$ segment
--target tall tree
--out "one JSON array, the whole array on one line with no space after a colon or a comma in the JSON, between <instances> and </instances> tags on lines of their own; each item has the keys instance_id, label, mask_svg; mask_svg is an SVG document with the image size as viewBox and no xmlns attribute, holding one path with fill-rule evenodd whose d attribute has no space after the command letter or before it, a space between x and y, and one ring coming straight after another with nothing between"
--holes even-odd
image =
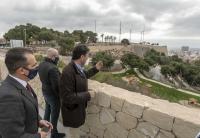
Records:
<instances>
[{"instance_id":1,"label":"tall tree","mask_svg":"<svg viewBox=\"0 0 200 138\"><path fill-rule=\"evenodd\" d=\"M73 38L68 38L62 37L64 38L60 38L58 41L58 43L60 47L60 54L62 55L66 55L67 53L71 53L72 49L74 48L75 42Z\"/></svg>"},{"instance_id":2,"label":"tall tree","mask_svg":"<svg viewBox=\"0 0 200 138\"><path fill-rule=\"evenodd\" d=\"M104 35L105 34L101 34L102 42L103 44Z\"/></svg>"}]
</instances>

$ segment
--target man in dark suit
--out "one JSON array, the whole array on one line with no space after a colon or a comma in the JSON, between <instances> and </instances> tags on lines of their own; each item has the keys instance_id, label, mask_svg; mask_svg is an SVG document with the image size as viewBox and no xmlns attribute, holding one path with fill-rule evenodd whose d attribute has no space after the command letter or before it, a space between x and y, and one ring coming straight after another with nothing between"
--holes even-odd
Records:
<instances>
[{"instance_id":1,"label":"man in dark suit","mask_svg":"<svg viewBox=\"0 0 200 138\"><path fill-rule=\"evenodd\" d=\"M66 135L63 133L58 133L57 126L58 119L59 117L60 109L59 90L59 86L60 74L57 64L59 60L59 54L57 50L53 48L51 48L47 50L47 55L44 60L44 61L40 63L39 68L39 73L40 79L42 83L42 90L46 105L45 109L44 120L50 121L52 123L53 127L53 129L51 133L51 138L62 138Z\"/></svg>"},{"instance_id":2,"label":"man in dark suit","mask_svg":"<svg viewBox=\"0 0 200 138\"><path fill-rule=\"evenodd\" d=\"M60 85L61 108L64 126L70 127L77 128L84 124L86 115L85 107L86 109L87 103L91 97L89 92L88 91L88 81L87 79L91 77L97 73L101 68L104 64L102 62L98 62L94 67L87 71L86 72L83 68L88 58L89 50L85 45L79 45L74 48L72 56L72 61L64 68L61 76Z\"/></svg>"},{"instance_id":3,"label":"man in dark suit","mask_svg":"<svg viewBox=\"0 0 200 138\"><path fill-rule=\"evenodd\" d=\"M46 138L48 133L43 131L38 132L38 128L47 127L51 132L52 126L50 122L46 121L41 119L38 112L38 104L37 97L30 85L29 86L28 81L34 78L37 74L38 69L37 68L37 63L33 54L30 50L23 48L13 48L8 51L5 58L5 63L9 72L9 74L0 87L0 134L2 138Z\"/></svg>"}]
</instances>

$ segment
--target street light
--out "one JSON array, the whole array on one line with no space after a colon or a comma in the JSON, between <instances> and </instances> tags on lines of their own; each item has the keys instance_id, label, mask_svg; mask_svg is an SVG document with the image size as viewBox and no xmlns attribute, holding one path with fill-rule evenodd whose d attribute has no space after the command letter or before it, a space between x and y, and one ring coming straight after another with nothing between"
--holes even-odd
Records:
<instances>
[{"instance_id":1,"label":"street light","mask_svg":"<svg viewBox=\"0 0 200 138\"><path fill-rule=\"evenodd\" d=\"M24 29L24 47L26 47L26 29Z\"/></svg>"}]
</instances>

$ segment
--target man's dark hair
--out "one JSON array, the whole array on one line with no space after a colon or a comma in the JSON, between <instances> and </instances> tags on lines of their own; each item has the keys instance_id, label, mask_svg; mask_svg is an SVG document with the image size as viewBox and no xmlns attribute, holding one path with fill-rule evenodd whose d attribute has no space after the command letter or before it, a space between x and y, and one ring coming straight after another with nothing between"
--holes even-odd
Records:
<instances>
[{"instance_id":1,"label":"man's dark hair","mask_svg":"<svg viewBox=\"0 0 200 138\"><path fill-rule=\"evenodd\" d=\"M89 48L85 45L79 45L75 47L72 54L72 60L76 60L80 58L82 56L80 55L85 55L89 52Z\"/></svg>"},{"instance_id":2,"label":"man's dark hair","mask_svg":"<svg viewBox=\"0 0 200 138\"><path fill-rule=\"evenodd\" d=\"M27 60L25 56L25 54L32 54L34 53L30 50L25 48L14 48L10 49L6 54L5 61L5 63L10 74L14 74L18 68L27 66Z\"/></svg>"}]
</instances>

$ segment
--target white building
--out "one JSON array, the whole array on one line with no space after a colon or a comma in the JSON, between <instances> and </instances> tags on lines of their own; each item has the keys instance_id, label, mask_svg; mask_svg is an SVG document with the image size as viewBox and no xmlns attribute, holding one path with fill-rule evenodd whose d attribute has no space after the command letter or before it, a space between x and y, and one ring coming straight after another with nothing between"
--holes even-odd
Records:
<instances>
[{"instance_id":1,"label":"white building","mask_svg":"<svg viewBox=\"0 0 200 138\"><path fill-rule=\"evenodd\" d=\"M10 46L11 48L18 47L24 47L23 40L16 40L12 39L11 41L10 39Z\"/></svg>"}]
</instances>

